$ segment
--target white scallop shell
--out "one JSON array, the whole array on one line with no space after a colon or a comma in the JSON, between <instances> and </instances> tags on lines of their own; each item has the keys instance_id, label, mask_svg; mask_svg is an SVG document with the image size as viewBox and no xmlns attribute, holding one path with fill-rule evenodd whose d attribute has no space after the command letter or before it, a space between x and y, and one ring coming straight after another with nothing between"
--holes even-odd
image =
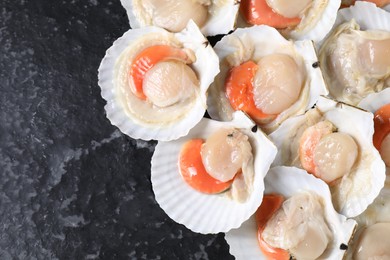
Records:
<instances>
[{"instance_id":1,"label":"white scallop shell","mask_svg":"<svg viewBox=\"0 0 390 260\"><path fill-rule=\"evenodd\" d=\"M387 104L390 104L390 88L387 88L377 93L373 93L362 99L358 105L361 108L371 112L371 113L375 113L378 109ZM386 167L386 171L389 175L390 173L390 167Z\"/></svg>"},{"instance_id":2,"label":"white scallop shell","mask_svg":"<svg viewBox=\"0 0 390 260\"><path fill-rule=\"evenodd\" d=\"M308 40L312 40L316 43L322 40L329 32L332 28L337 16L337 11L340 7L341 3L341 0L327 0L326 5L321 14L312 14L315 15L320 15L316 23L312 26L308 25L301 29L297 28L285 33L286 37L296 40L302 40L306 39Z\"/></svg>"},{"instance_id":3,"label":"white scallop shell","mask_svg":"<svg viewBox=\"0 0 390 260\"><path fill-rule=\"evenodd\" d=\"M334 29L338 27L340 24L351 21L353 18L359 25L361 30L379 30L390 31L390 13L378 7L374 4L369 2L361 1L357 1L354 5L347 8L340 9L337 14L337 17L332 29L328 35L330 35ZM324 42L323 41L318 44L319 49Z\"/></svg>"},{"instance_id":4,"label":"white scallop shell","mask_svg":"<svg viewBox=\"0 0 390 260\"><path fill-rule=\"evenodd\" d=\"M359 225L364 226L369 226L379 222L390 222L390 176L388 171L388 175L386 176L386 180L384 188L381 191L378 197L374 201L363 213L358 216L354 218L358 223Z\"/></svg>"},{"instance_id":5,"label":"white scallop shell","mask_svg":"<svg viewBox=\"0 0 390 260\"><path fill-rule=\"evenodd\" d=\"M382 7L381 8L387 11L390 11L390 4L387 5ZM366 1L364 0L356 0L356 2L361 1Z\"/></svg>"},{"instance_id":6,"label":"white scallop shell","mask_svg":"<svg viewBox=\"0 0 390 260\"><path fill-rule=\"evenodd\" d=\"M339 10L336 21L334 25L334 28L344 22L351 21L349 20L354 19L360 26L362 30L367 30L372 29L390 31L390 14L384 10L378 7L374 4L369 2L361 1L357 1L353 6Z\"/></svg>"},{"instance_id":7,"label":"white scallop shell","mask_svg":"<svg viewBox=\"0 0 390 260\"><path fill-rule=\"evenodd\" d=\"M209 9L209 17L206 22L200 30L206 36L212 36L220 34L225 34L235 29L235 24L238 11L239 7L239 3L235 0L212 0ZM140 28L153 25L154 24L145 24L147 23L138 17L143 16L142 11L135 8L133 4L134 0L120 0L127 13L130 25L133 28Z\"/></svg>"},{"instance_id":8,"label":"white scallop shell","mask_svg":"<svg viewBox=\"0 0 390 260\"><path fill-rule=\"evenodd\" d=\"M289 197L301 191L311 191L316 193L324 199L325 203L325 217L332 231L334 239L324 253L321 259L342 259L346 250L340 250L340 246L343 242L347 246L356 226L356 222L337 213L332 205L331 196L328 186L320 180L309 174L305 171L294 167L276 167L271 168L265 179L265 194L274 193L282 194L285 197ZM237 260L263 260L267 259L263 254L258 244L257 233L257 227L255 218L253 215L250 219L243 223L240 228L232 230L225 234L225 238L230 247L230 253L235 256Z\"/></svg>"},{"instance_id":9,"label":"white scallop shell","mask_svg":"<svg viewBox=\"0 0 390 260\"><path fill-rule=\"evenodd\" d=\"M369 205L367 209L361 214L354 218L358 223L358 227L352 241L351 242L346 259L353 259L353 253L359 250L358 245L359 238L362 231L367 227L373 225L377 223L390 222L390 168L387 168L387 172L385 185L378 196L373 203Z\"/></svg>"},{"instance_id":10,"label":"white scallop shell","mask_svg":"<svg viewBox=\"0 0 390 260\"><path fill-rule=\"evenodd\" d=\"M259 130L252 132L251 129L254 125L252 121L241 112L236 112L232 122L218 122L204 117L197 126L190 131L188 135L177 140L169 142L159 142L152 157L151 176L152 185L156 200L160 206L167 214L171 218L175 221L184 225L188 228L195 232L204 233L212 233L225 232L233 228L237 228L252 215L261 203L264 189L264 178L276 154L276 148L268 138ZM249 137L254 155L254 169L255 175L253 185L253 191L244 203L240 203L228 198L222 194L216 195L211 195L200 193L189 186L182 178L179 172L178 165L179 154L182 146L185 142L193 138L205 138L222 127L234 127L239 129Z\"/></svg>"},{"instance_id":11,"label":"white scallop shell","mask_svg":"<svg viewBox=\"0 0 390 260\"><path fill-rule=\"evenodd\" d=\"M384 185L385 179L385 166L378 152L373 145L372 138L374 130L373 125L373 114L339 102L321 97L315 106L322 112L324 117L335 125L340 132L346 133L353 137L359 146L360 158L353 168L355 169L351 177L346 175L339 184L332 188L332 193L334 204L340 207L339 212L348 217L353 217L358 215L364 211L375 199ZM279 150L273 164L274 166L283 165L289 165L292 163L290 158L299 158L297 149L290 154L288 146L297 140L294 140L298 127L305 124L305 115L301 115L285 121L278 130L272 133L270 137ZM339 195L340 197L336 198L338 192L347 192L347 194Z\"/></svg>"},{"instance_id":12,"label":"white scallop shell","mask_svg":"<svg viewBox=\"0 0 390 260\"><path fill-rule=\"evenodd\" d=\"M313 64L318 61L312 42L307 40L303 41L297 41L293 43L284 39L276 29L263 25L248 28L238 29L234 32L224 37L215 45L214 49L218 56L220 61L220 72L215 79L214 83L210 87L208 101L208 112L211 118L218 120L231 120L231 116L234 111L231 107L229 102L224 92L224 83L229 69L225 61L226 57L234 53L242 56L242 61L252 60L257 61L262 57L274 53L285 53L294 56L303 57L303 66L306 71L306 76L305 83L298 101L285 111L278 115L278 117L270 123L261 127L266 132L270 132L277 128L284 120L293 115L301 114L312 107L318 99L320 95L327 95L328 92L323 79L321 71L318 67L314 69ZM244 53L253 51L253 55L249 55Z\"/></svg>"},{"instance_id":13,"label":"white scallop shell","mask_svg":"<svg viewBox=\"0 0 390 260\"><path fill-rule=\"evenodd\" d=\"M147 140L171 140L187 134L190 129L198 123L205 113L206 107L206 93L209 86L214 79L215 75L219 72L218 63L218 58L207 40L201 33L194 22L190 21L186 29L181 32L173 34L185 47L193 50L196 56L196 62L191 64L191 68L196 72L200 81L200 93L194 105L190 111L180 119L166 124L153 124L141 121L130 113L127 109L126 101L124 96L119 89L119 82L115 76L115 67L118 60L122 53L132 45L137 46L139 44L138 40L149 35L156 34L169 35L169 33L163 29L155 27L148 27L140 29L129 30L121 37L107 50L106 54L101 63L98 71L99 85L101 88L101 95L107 102L105 108L108 119L124 133L133 138Z\"/></svg>"},{"instance_id":14,"label":"white scallop shell","mask_svg":"<svg viewBox=\"0 0 390 260\"><path fill-rule=\"evenodd\" d=\"M374 113L381 107L385 105L390 103L390 88L388 88L376 93L373 93L362 99L358 105L361 108L371 112Z\"/></svg>"}]
</instances>

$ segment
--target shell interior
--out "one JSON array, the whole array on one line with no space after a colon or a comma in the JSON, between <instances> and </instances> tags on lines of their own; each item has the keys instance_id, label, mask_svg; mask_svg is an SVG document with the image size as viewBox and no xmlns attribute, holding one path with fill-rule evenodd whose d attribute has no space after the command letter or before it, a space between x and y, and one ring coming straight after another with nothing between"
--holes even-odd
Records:
<instances>
[{"instance_id":1,"label":"shell interior","mask_svg":"<svg viewBox=\"0 0 390 260\"><path fill-rule=\"evenodd\" d=\"M205 23L200 29L202 33L206 36L212 36L220 34L224 34L228 33L235 28L236 19L239 7L239 3L234 0L211 0L210 3L212 3L208 7L208 18ZM131 28L139 28L143 27L152 26L153 22L147 17L151 16L142 7L142 0L121 0L122 5L126 10Z\"/></svg>"},{"instance_id":2,"label":"shell interior","mask_svg":"<svg viewBox=\"0 0 390 260\"><path fill-rule=\"evenodd\" d=\"M341 244L348 245L350 239L354 232L356 226L356 222L339 214L334 209L331 200L330 192L328 186L320 180L309 174L305 171L294 167L282 167L272 167L266 177L265 182L266 187L265 194L274 193L281 194L286 197L289 197L300 191L313 191L323 198L325 202L325 218L332 231L334 238L331 243L321 257L321 259L342 259L346 251L339 248ZM257 237L257 229L255 217L253 215L248 221L244 222L240 228L232 230L226 233L225 237L230 247L230 253L235 256L237 260L244 260L267 259L262 253L258 244Z\"/></svg>"},{"instance_id":3,"label":"shell interior","mask_svg":"<svg viewBox=\"0 0 390 260\"><path fill-rule=\"evenodd\" d=\"M296 40L302 40L306 39L308 40L312 40L316 43L322 40L332 28L337 16L337 11L341 4L341 0L328 0L326 1L316 1L315 4L316 8L307 14L306 18L308 21L307 23L304 19L302 20L306 23L290 31L282 32L289 38Z\"/></svg>"},{"instance_id":4,"label":"shell interior","mask_svg":"<svg viewBox=\"0 0 390 260\"><path fill-rule=\"evenodd\" d=\"M279 31L288 39L297 40L311 40L316 43L322 40L327 34L331 29L336 19L337 13L341 3L341 0L317 0L313 1L312 8L309 8L305 14L302 19L302 23L294 28L290 29L284 29ZM251 27L252 25L247 23L241 14L239 13L237 20L237 27L240 28Z\"/></svg>"},{"instance_id":5,"label":"shell interior","mask_svg":"<svg viewBox=\"0 0 390 260\"><path fill-rule=\"evenodd\" d=\"M373 115L367 112L345 104L321 97L315 106L323 113L323 117L333 123L339 131L350 135L357 142L360 152L359 159L355 164L350 174L345 175L338 184L331 189L334 204L336 209L342 214L348 217L353 217L358 215L364 211L367 207L378 195L384 184L385 178L385 166L378 152L372 144L373 126ZM273 164L274 166L281 165L295 165L300 167L297 142L299 142L299 136L297 136L300 127L306 125L306 120L304 115L292 118L283 123L279 129L270 135L271 140L274 142L278 149L278 153Z\"/></svg>"},{"instance_id":6,"label":"shell interior","mask_svg":"<svg viewBox=\"0 0 390 260\"><path fill-rule=\"evenodd\" d=\"M371 112L374 113L381 107L386 104L390 103L390 88L387 88L381 91L382 92L373 93L362 99L358 105L361 108Z\"/></svg>"},{"instance_id":7,"label":"shell interior","mask_svg":"<svg viewBox=\"0 0 390 260\"><path fill-rule=\"evenodd\" d=\"M193 22L189 22L186 29L181 32L174 34L169 33L160 28L154 27L148 27L140 29L129 30L108 49L99 67L99 85L102 90L102 97L108 102L105 107L108 119L124 133L133 138L147 140L171 140L186 135L191 128L202 118L206 109L206 93L208 88L215 76L219 72L218 63L218 58L210 45ZM200 84L199 93L192 108L185 114L178 118L166 123L152 123L144 121L141 115L134 114L129 107L128 101L126 96L129 95L126 86L122 86L121 81L122 74L118 73L120 66L125 66L129 62L127 58L121 56L133 50L134 45L141 49L142 38L152 38L159 42L159 38L168 38L172 37L186 48L193 49L197 61L190 65L199 78Z\"/></svg>"},{"instance_id":8,"label":"shell interior","mask_svg":"<svg viewBox=\"0 0 390 260\"><path fill-rule=\"evenodd\" d=\"M325 40L317 45L320 49L319 58L323 67L323 74L331 90L331 95L339 100L354 105L358 105L359 101L370 93L379 91L388 86L388 73L378 72L370 72L379 69L372 66L362 66L361 64L369 63L369 59L376 60L378 56L382 56L387 54L379 55L370 50L370 54L365 55L359 49L360 43L366 41L363 39L372 39L383 37L388 40L390 36L390 14L372 3L361 1L357 1L354 6L339 10L337 18L334 27ZM361 37L352 37L355 33ZM335 58L329 61L329 57L335 57Z\"/></svg>"},{"instance_id":9,"label":"shell interior","mask_svg":"<svg viewBox=\"0 0 390 260\"><path fill-rule=\"evenodd\" d=\"M368 111L372 113L374 113L380 108L385 105L390 103L390 88L386 88L380 92L369 94L366 98L362 99L358 106L359 107ZM388 175L390 174L390 167L386 167L387 176Z\"/></svg>"},{"instance_id":10,"label":"shell interior","mask_svg":"<svg viewBox=\"0 0 390 260\"><path fill-rule=\"evenodd\" d=\"M389 13L382 9L375 6L375 4L363 1L357 1L354 5L347 8L340 9L337 13L337 17L332 29L328 35L330 35L334 29L338 27L342 23L351 21L353 19L357 22L362 30L379 30L390 31L390 24ZM322 41L318 43L317 47L320 48L325 41Z\"/></svg>"},{"instance_id":11,"label":"shell interior","mask_svg":"<svg viewBox=\"0 0 390 260\"><path fill-rule=\"evenodd\" d=\"M327 95L328 91L323 80L321 70L312 65L317 62L317 58L312 41L298 41L294 43L288 41L281 36L276 29L264 25L262 26L255 26L248 28L238 29L231 34L224 37L218 42L214 48L220 60L220 72L217 76L214 82L210 87L208 101L208 113L213 119L220 120L231 120L233 110L226 96L224 83L230 67L231 60L236 60L236 66L248 60L258 61L264 56L275 53L281 53L289 55L295 59L307 75L298 101L289 108L280 114L271 122L262 126L263 130L268 133L274 130L286 119L290 116L303 113L314 105L320 95Z\"/></svg>"},{"instance_id":12,"label":"shell interior","mask_svg":"<svg viewBox=\"0 0 390 260\"><path fill-rule=\"evenodd\" d=\"M219 122L205 118L201 120L197 126L190 131L188 135L177 140L169 142L159 142L156 147L155 152L152 158L151 177L153 190L155 194L156 200L169 217L175 221L184 225L193 231L206 234L211 233L225 232L233 228L237 228L255 212L262 199L264 188L264 184L263 179L269 168L276 154L276 149L269 139L259 130L252 132L251 129L255 124L241 112L236 112L231 122ZM178 165L179 154L182 146L185 142L193 138L205 138L222 127L233 127L238 129L247 135L252 146L254 157L254 166L255 174L253 184L253 190L249 197L244 203L240 203L228 198L222 194L212 195L203 194L190 187L182 178L179 172Z\"/></svg>"}]
</instances>

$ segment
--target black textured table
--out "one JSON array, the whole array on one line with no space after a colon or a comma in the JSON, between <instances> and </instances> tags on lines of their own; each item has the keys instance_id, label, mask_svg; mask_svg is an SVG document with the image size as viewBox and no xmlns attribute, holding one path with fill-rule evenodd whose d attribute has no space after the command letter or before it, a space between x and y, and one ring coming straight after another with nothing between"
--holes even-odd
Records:
<instances>
[{"instance_id":1,"label":"black textured table","mask_svg":"<svg viewBox=\"0 0 390 260\"><path fill-rule=\"evenodd\" d=\"M127 16L119 1L87 0L53 0L0 0L0 216L0 259L233 259L222 235L202 235L191 232L183 226L175 223L160 209L155 200L150 181L150 160L156 143L134 140L124 135L106 119L104 108L105 102L100 95L100 89L97 83L97 69L106 49L129 28Z\"/></svg>"}]
</instances>

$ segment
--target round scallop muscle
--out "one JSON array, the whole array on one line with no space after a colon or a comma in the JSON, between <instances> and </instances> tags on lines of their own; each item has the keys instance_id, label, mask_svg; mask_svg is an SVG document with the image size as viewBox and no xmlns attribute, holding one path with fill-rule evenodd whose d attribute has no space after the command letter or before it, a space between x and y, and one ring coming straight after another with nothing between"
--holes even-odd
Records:
<instances>
[{"instance_id":1,"label":"round scallop muscle","mask_svg":"<svg viewBox=\"0 0 390 260\"><path fill-rule=\"evenodd\" d=\"M360 55L360 65L362 68L362 70L373 76L381 76L390 72L390 39L379 39L381 40L365 39L359 46L358 44L358 48Z\"/></svg>"},{"instance_id":2,"label":"round scallop muscle","mask_svg":"<svg viewBox=\"0 0 390 260\"><path fill-rule=\"evenodd\" d=\"M199 87L199 82L194 71L187 65L179 61L165 61L158 63L146 73L143 85L143 90L148 99L155 105L162 107L166 107L185 100L194 95L195 91L194 90Z\"/></svg>"},{"instance_id":3,"label":"round scallop muscle","mask_svg":"<svg viewBox=\"0 0 390 260\"><path fill-rule=\"evenodd\" d=\"M356 160L358 153L358 148L356 143L352 137L347 134L336 132L327 135L322 138L321 139L315 148L314 153L314 162L316 166L316 175L326 182L331 182L341 177L350 171L352 167Z\"/></svg>"},{"instance_id":4,"label":"round scallop muscle","mask_svg":"<svg viewBox=\"0 0 390 260\"><path fill-rule=\"evenodd\" d=\"M153 12L153 24L159 27L161 27L173 32L178 32L184 29L191 18L199 26L197 27L202 27L206 21L208 14L208 7L194 0L183 0L179 1L175 0L146 0L143 4L146 8L150 8Z\"/></svg>"},{"instance_id":5,"label":"round scallop muscle","mask_svg":"<svg viewBox=\"0 0 390 260\"><path fill-rule=\"evenodd\" d=\"M298 98L302 87L303 79L303 75L294 59L287 55L283 54L272 54L262 58L258 63L259 67L254 78L254 87L253 89L255 106L267 114L279 114L291 106Z\"/></svg>"},{"instance_id":6,"label":"round scallop muscle","mask_svg":"<svg viewBox=\"0 0 390 260\"><path fill-rule=\"evenodd\" d=\"M375 259L390 259L390 223L378 223L373 225L366 228L360 236L360 239L358 245L354 254L354 259L358 260Z\"/></svg>"},{"instance_id":7,"label":"round scallop muscle","mask_svg":"<svg viewBox=\"0 0 390 260\"><path fill-rule=\"evenodd\" d=\"M217 131L207 138L206 142L203 145L201 150L202 160L206 170L212 177L223 182L225 182L233 178L237 172L239 172L244 164L251 158L252 154L251 146L246 135L235 129L222 129Z\"/></svg>"}]
</instances>

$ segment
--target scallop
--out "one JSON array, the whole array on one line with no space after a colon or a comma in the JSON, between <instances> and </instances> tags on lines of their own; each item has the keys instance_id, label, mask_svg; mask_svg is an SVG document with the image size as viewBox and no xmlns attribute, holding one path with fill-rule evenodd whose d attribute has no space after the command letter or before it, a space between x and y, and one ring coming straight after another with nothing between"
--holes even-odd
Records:
<instances>
[{"instance_id":1,"label":"scallop","mask_svg":"<svg viewBox=\"0 0 390 260\"><path fill-rule=\"evenodd\" d=\"M303 170L293 167L275 167L270 169L265 180L265 196L279 194L285 198L283 203L267 222L265 228L261 228L259 221L265 214L263 204L258 210L248 221L244 222L240 228L231 230L224 235L230 247L230 252L238 260L243 259L247 260L264 259L269 259L259 245L258 237L260 229L263 241L276 250L283 248L295 259L342 259L356 226L355 221L337 213L332 205L331 196L328 186L320 180L308 174Z\"/></svg>"},{"instance_id":2,"label":"scallop","mask_svg":"<svg viewBox=\"0 0 390 260\"><path fill-rule=\"evenodd\" d=\"M305 0L295 1L265 0L255 1L249 0L242 0L240 10L238 21L238 27L246 27L254 25L268 25L278 29L286 38L296 40L313 40L315 43L321 41L331 29L336 19L336 14L341 4L341 0Z\"/></svg>"},{"instance_id":3,"label":"scallop","mask_svg":"<svg viewBox=\"0 0 390 260\"><path fill-rule=\"evenodd\" d=\"M99 68L99 84L102 90L102 96L107 102L105 109L112 124L117 126L122 132L133 138L148 140L171 140L186 135L191 128L196 125L203 116L206 108L206 93L209 86L218 72L218 58L205 38L194 23L190 22L184 31L177 33L171 33L161 28L151 27L129 30L109 48Z\"/></svg>"},{"instance_id":4,"label":"scallop","mask_svg":"<svg viewBox=\"0 0 390 260\"><path fill-rule=\"evenodd\" d=\"M213 233L224 232L239 226L253 214L261 202L264 189L264 184L263 180L276 154L276 149L272 143L259 129L252 131L254 124L246 115L239 111L234 114L233 120L228 122L220 122L205 118L184 137L168 142L159 141L152 158L151 175L152 186L157 202L170 218L195 232L204 233ZM184 176L182 166L182 152L186 144L193 140L205 140L200 148L201 160L208 173L213 176L215 180L231 183L230 188L212 194L198 191L185 180L193 176ZM189 175L193 175L196 168L193 163L188 166Z\"/></svg>"},{"instance_id":5,"label":"scallop","mask_svg":"<svg viewBox=\"0 0 390 260\"><path fill-rule=\"evenodd\" d=\"M314 108L310 110L304 115L299 116L286 120L277 131L273 132L270 137L278 148L278 152L273 165L281 165L294 166L306 169L310 172L328 183L332 193L333 203L337 211L348 217L353 217L362 213L374 200L378 195L384 184L385 178L385 166L373 144L372 137L374 131L372 114L345 104L321 97ZM311 131L311 127L315 126L322 122L329 122L331 131ZM304 137L310 129L309 138ZM335 139L335 134L339 135Z\"/></svg>"},{"instance_id":6,"label":"scallop","mask_svg":"<svg viewBox=\"0 0 390 260\"><path fill-rule=\"evenodd\" d=\"M177 32L181 31L186 27L188 22L192 19L197 25L205 36L209 36L227 33L235 28L235 23L239 5L235 0L183 0L179 1L169 0L120 0L127 12L130 24L132 28L140 28L148 26L155 26L166 29L172 32Z\"/></svg>"},{"instance_id":7,"label":"scallop","mask_svg":"<svg viewBox=\"0 0 390 260\"><path fill-rule=\"evenodd\" d=\"M330 95L338 100L354 105L358 104L360 100L369 94L374 92L378 92L390 86L390 13L378 8L373 4L361 1L359 1L352 7L341 10L339 12L335 27L322 45L319 54L320 61L322 65L323 73L325 79L329 87Z\"/></svg>"},{"instance_id":8,"label":"scallop","mask_svg":"<svg viewBox=\"0 0 390 260\"><path fill-rule=\"evenodd\" d=\"M240 29L222 38L214 48L220 60L220 67L221 71L210 88L208 102L208 112L212 119L230 121L235 110L241 110L246 113L267 133L274 131L282 122L292 115L301 114L306 110L312 107L321 94L325 95L328 93L323 80L321 72L317 65L317 58L311 41L301 41L293 42L285 40L275 29L267 26L254 26L250 28Z\"/></svg>"},{"instance_id":9,"label":"scallop","mask_svg":"<svg viewBox=\"0 0 390 260\"><path fill-rule=\"evenodd\" d=\"M217 131L208 137L201 150L201 154L206 171L214 178L220 181L225 182L230 180L247 164L252 160L252 150L247 136L241 132L235 129L227 129L225 128Z\"/></svg>"}]
</instances>

